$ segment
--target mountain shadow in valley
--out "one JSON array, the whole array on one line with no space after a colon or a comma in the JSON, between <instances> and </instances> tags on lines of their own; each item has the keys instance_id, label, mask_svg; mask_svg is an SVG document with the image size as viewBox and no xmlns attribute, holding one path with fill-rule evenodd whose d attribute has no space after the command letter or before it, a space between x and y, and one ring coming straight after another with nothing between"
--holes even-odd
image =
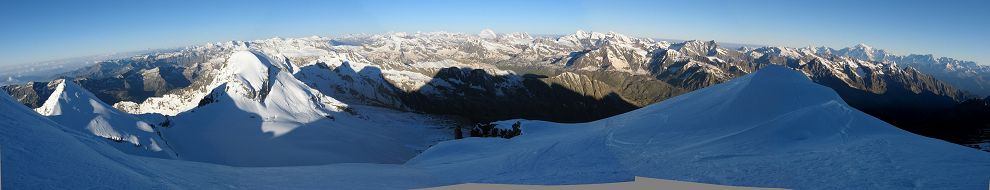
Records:
<instances>
[{"instance_id":1,"label":"mountain shadow in valley","mask_svg":"<svg viewBox=\"0 0 990 190\"><path fill-rule=\"evenodd\" d=\"M187 69L180 64L169 60L121 60L123 61L107 62L101 63L94 66L78 70L71 76L75 76L75 81L87 89L92 89L91 91L99 98L105 102L112 104L122 101L144 102L147 98L161 96L173 90L189 87L193 81L185 75Z\"/></svg>"},{"instance_id":2,"label":"mountain shadow in valley","mask_svg":"<svg viewBox=\"0 0 990 190\"><path fill-rule=\"evenodd\" d=\"M609 93L601 97L597 97L586 95L561 85L545 81L546 76L536 75L493 75L484 70L466 68L450 67L440 69L427 84L435 88L421 88L412 92L400 91L400 98L405 105L414 110L434 114L447 114L463 116L477 122L485 122L518 118L559 122L588 122L627 112L639 108L615 93Z\"/></svg>"},{"instance_id":3,"label":"mountain shadow in valley","mask_svg":"<svg viewBox=\"0 0 990 190\"><path fill-rule=\"evenodd\" d=\"M978 143L990 142L990 107L990 97L980 99L973 99L967 100L949 107L939 108L906 108L894 109L876 108L860 109L870 114L896 126L914 133L955 143L970 146L977 146ZM974 147L989 151L990 147Z\"/></svg>"},{"instance_id":4,"label":"mountain shadow in valley","mask_svg":"<svg viewBox=\"0 0 990 190\"><path fill-rule=\"evenodd\" d=\"M990 128L990 119L985 118L990 112L990 107L978 99L963 102L959 102L952 96L936 94L931 91L914 92L909 88L912 84L893 78L881 78L876 80L888 82L878 84L883 86L884 91L877 93L861 89L850 87L847 83L832 75L826 75L822 77L813 77L814 82L833 89L839 94L841 98L851 106L868 114L900 128L916 134L960 144L978 143L983 139L990 137L983 132ZM815 67L820 64L809 64L808 68L803 68L813 73L822 71L827 68ZM923 81L918 83L938 84L934 81Z\"/></svg>"}]
</instances>

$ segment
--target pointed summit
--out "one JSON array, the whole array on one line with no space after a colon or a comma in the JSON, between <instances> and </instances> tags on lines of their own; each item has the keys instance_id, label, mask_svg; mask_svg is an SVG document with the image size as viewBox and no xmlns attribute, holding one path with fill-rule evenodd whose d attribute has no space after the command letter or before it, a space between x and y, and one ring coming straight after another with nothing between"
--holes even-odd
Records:
<instances>
[{"instance_id":1,"label":"pointed summit","mask_svg":"<svg viewBox=\"0 0 990 190\"><path fill-rule=\"evenodd\" d=\"M579 36L588 36L589 34L590 33L583 30L577 30L573 35L581 37Z\"/></svg>"},{"instance_id":2,"label":"pointed summit","mask_svg":"<svg viewBox=\"0 0 990 190\"><path fill-rule=\"evenodd\" d=\"M855 44L854 48L859 49L872 49L872 47L864 43L860 43L856 45Z\"/></svg>"},{"instance_id":3,"label":"pointed summit","mask_svg":"<svg viewBox=\"0 0 990 190\"><path fill-rule=\"evenodd\" d=\"M866 44L861 43L851 47L840 50L839 54L846 55L853 58L866 60L873 61L886 61L887 57L892 56L889 53L882 49L877 49Z\"/></svg>"},{"instance_id":4,"label":"pointed summit","mask_svg":"<svg viewBox=\"0 0 990 190\"><path fill-rule=\"evenodd\" d=\"M156 133L155 128L150 124L131 115L115 109L100 100L94 95L74 82L62 79L58 79L48 84L56 89L42 106L34 110L41 114L69 129L91 134L100 138L108 139L107 143L124 152L139 155L164 158L169 158L173 156L170 149Z\"/></svg>"},{"instance_id":5,"label":"pointed summit","mask_svg":"<svg viewBox=\"0 0 990 190\"><path fill-rule=\"evenodd\" d=\"M280 65L278 60L265 64L268 56L262 53L238 52L231 55L224 71L228 77L218 78L212 91L202 99L200 106L177 115L172 120L173 126L162 133L166 139L184 139L169 143L183 158L188 160L239 166L265 166L312 165L334 163L368 161L378 163L397 163L416 154L414 149L404 146L405 140L386 139L378 132L387 131L383 126L370 122L364 112L313 89L291 73L271 66L267 68L262 65ZM349 77L359 77L348 61L335 68L349 70ZM245 151L244 147L265 147ZM361 144L360 149L353 149L355 144ZM203 145L211 145L210 149L203 148Z\"/></svg>"}]
</instances>

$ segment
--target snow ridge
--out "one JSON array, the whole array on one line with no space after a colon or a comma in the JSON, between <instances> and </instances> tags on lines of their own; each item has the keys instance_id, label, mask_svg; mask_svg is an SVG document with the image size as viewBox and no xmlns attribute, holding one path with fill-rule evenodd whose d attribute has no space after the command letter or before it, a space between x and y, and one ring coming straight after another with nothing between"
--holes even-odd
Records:
<instances>
[{"instance_id":1,"label":"snow ridge","mask_svg":"<svg viewBox=\"0 0 990 190\"><path fill-rule=\"evenodd\" d=\"M60 124L73 130L80 130L96 136L107 139L110 144L124 152L140 155L164 158L172 158L176 157L167 144L158 134L156 126L114 108L101 101L94 95L73 82L62 79L58 79L48 85L57 85L55 90L42 106L36 109L37 112Z\"/></svg>"},{"instance_id":2,"label":"snow ridge","mask_svg":"<svg viewBox=\"0 0 990 190\"><path fill-rule=\"evenodd\" d=\"M178 153L189 160L239 166L268 166L309 165L346 162L398 163L412 157L419 147L433 142L423 140L435 133L433 129L421 126L431 122L421 115L398 113L380 108L356 107L343 103L308 86L294 76L286 60L273 60L263 53L240 51L231 54L221 72L213 83L216 87L195 108L172 117L173 125L162 132L166 138L174 141L173 146ZM401 133L418 134L422 136L402 137ZM392 122L403 122L404 126Z\"/></svg>"}]
</instances>

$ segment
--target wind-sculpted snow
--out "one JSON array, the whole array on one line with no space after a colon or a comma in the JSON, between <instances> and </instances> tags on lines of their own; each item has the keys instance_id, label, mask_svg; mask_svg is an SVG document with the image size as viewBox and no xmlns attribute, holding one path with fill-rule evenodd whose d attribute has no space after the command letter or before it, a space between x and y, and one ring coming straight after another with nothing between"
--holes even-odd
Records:
<instances>
[{"instance_id":1,"label":"wind-sculpted snow","mask_svg":"<svg viewBox=\"0 0 990 190\"><path fill-rule=\"evenodd\" d=\"M165 158L171 158L175 156L168 145L158 134L155 126L126 113L119 111L97 99L93 94L71 81L59 79L51 84L56 86L52 94L41 107L35 109L39 113L68 128L85 132L101 138L105 138L108 143L122 151L133 154Z\"/></svg>"},{"instance_id":2,"label":"wind-sculpted snow","mask_svg":"<svg viewBox=\"0 0 990 190\"><path fill-rule=\"evenodd\" d=\"M630 180L638 176L729 185L810 189L966 189L986 188L990 172L990 154L942 141L919 136L901 130L849 107L830 89L813 83L799 72L781 67L768 67L753 74L683 95L627 113L594 122L578 124L562 124L534 121L522 121L523 135L508 140L475 138L441 143L406 164L410 166L429 168L439 176L457 176L445 179L453 182L476 181L491 183L568 184ZM500 125L508 125L515 121L504 121Z\"/></svg>"}]
</instances>

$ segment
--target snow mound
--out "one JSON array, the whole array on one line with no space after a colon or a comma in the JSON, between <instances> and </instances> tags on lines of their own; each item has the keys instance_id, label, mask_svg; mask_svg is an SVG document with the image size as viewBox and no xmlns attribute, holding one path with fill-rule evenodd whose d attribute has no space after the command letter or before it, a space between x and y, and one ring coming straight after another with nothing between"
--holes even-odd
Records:
<instances>
[{"instance_id":1,"label":"snow mound","mask_svg":"<svg viewBox=\"0 0 990 190\"><path fill-rule=\"evenodd\" d=\"M57 85L53 93L42 106L36 109L36 111L63 126L71 129L85 132L105 139L114 147L124 152L139 155L163 158L171 158L175 156L166 143L157 133L156 126L141 120L129 114L117 110L101 101L94 95L74 82L58 79L48 85Z\"/></svg>"},{"instance_id":2,"label":"snow mound","mask_svg":"<svg viewBox=\"0 0 990 190\"><path fill-rule=\"evenodd\" d=\"M441 143L406 163L410 166L431 168L435 175L452 177L444 179L451 183L466 182L528 184L574 184L631 181L634 176L739 186L809 189L965 189L986 188L990 172L990 154L942 141L912 134L885 123L850 107L832 90L814 83L799 72L787 68L771 66L749 75L673 98L641 109L598 121L578 124L564 124L536 121L522 121L523 135L508 140L475 138ZM516 121L504 121L499 125L510 125Z\"/></svg>"}]
</instances>

